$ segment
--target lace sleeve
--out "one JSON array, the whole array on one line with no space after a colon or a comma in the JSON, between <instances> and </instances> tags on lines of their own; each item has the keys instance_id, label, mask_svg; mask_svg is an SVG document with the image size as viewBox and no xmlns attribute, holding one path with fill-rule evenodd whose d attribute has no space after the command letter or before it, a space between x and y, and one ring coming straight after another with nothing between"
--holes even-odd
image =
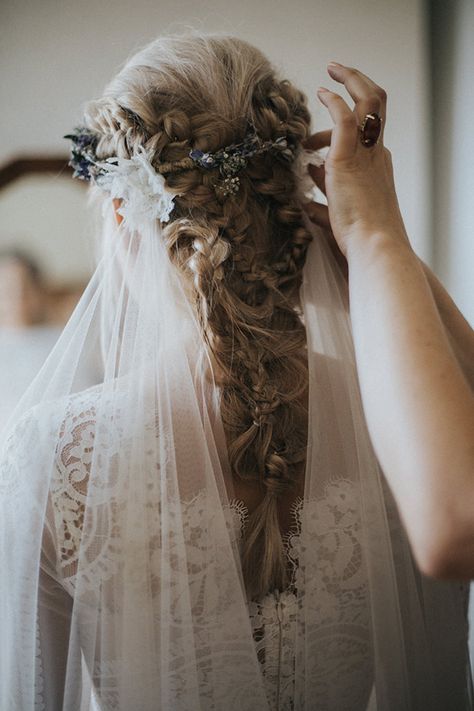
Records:
<instances>
[{"instance_id":1,"label":"lace sleeve","mask_svg":"<svg viewBox=\"0 0 474 711\"><path fill-rule=\"evenodd\" d=\"M37 711L54 711L63 709L63 697L68 656L72 600L61 584L58 572L57 539L51 493L41 493L35 483L40 470L45 477L54 469L54 444L48 445L55 418L34 409L25 414L5 439L0 455L0 493L2 517L1 543L4 551L16 552L16 559L9 568L12 577L5 576L5 583L10 586L9 592L2 588L2 604L8 606L8 601L15 596L14 610L8 630L2 628L2 633L8 637L13 663L12 672L21 680L31 699L31 707L25 696L24 703ZM21 578L35 581L35 591L30 585L30 593ZM30 532L42 530L41 541ZM18 649L23 650L20 659Z\"/></svg>"},{"instance_id":2,"label":"lace sleeve","mask_svg":"<svg viewBox=\"0 0 474 711\"><path fill-rule=\"evenodd\" d=\"M46 506L44 527L42 540L38 587L37 630L37 692L36 707L45 711L62 711L66 678L66 670L68 665L70 632L73 600L63 586L59 572L58 541L51 492L49 492ZM56 465L53 459L53 470Z\"/></svg>"},{"instance_id":3,"label":"lace sleeve","mask_svg":"<svg viewBox=\"0 0 474 711\"><path fill-rule=\"evenodd\" d=\"M71 629L71 622L74 590L72 584L77 566L77 552L82 531L83 515L87 492L89 447L95 423L93 417L94 407L83 407L74 399L58 428L59 435L54 452L41 549L41 563L39 576L37 642L39 677L38 708L47 711L61 711L64 707L64 691L67 683L67 699L80 698L81 692L79 687L75 690L71 689L71 684L78 684L85 670L73 670L74 665L80 663L79 656L72 651L79 638Z\"/></svg>"}]
</instances>

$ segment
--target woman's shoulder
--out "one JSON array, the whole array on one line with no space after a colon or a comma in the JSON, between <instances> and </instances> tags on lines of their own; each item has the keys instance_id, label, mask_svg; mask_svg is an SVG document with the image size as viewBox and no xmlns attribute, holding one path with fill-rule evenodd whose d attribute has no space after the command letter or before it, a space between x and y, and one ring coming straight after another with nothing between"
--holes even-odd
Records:
<instances>
[{"instance_id":1,"label":"woman's shoulder","mask_svg":"<svg viewBox=\"0 0 474 711\"><path fill-rule=\"evenodd\" d=\"M104 391L103 386L97 385L90 388L58 398L46 399L28 408L12 420L2 434L0 446L0 472L4 473L6 469L14 468L19 474L43 467L43 472L47 461L60 463L60 456L67 441L74 442L76 446L86 447L86 441L96 426L98 410L104 418L111 417L112 400Z\"/></svg>"},{"instance_id":2,"label":"woman's shoulder","mask_svg":"<svg viewBox=\"0 0 474 711\"><path fill-rule=\"evenodd\" d=\"M100 386L95 386L85 390L56 398L44 399L26 408L22 413L18 413L7 425L2 435L2 443L9 443L27 440L33 437L57 436L61 422L74 413L80 415L94 406L100 396Z\"/></svg>"}]
</instances>

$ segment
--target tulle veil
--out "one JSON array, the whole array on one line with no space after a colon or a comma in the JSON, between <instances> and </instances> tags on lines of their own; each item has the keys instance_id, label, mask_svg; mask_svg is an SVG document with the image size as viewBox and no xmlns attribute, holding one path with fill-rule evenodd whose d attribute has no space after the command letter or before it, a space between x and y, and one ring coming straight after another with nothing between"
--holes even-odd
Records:
<instances>
[{"instance_id":1,"label":"tulle veil","mask_svg":"<svg viewBox=\"0 0 474 711\"><path fill-rule=\"evenodd\" d=\"M239 537L230 505L234 492L219 407L220 392L192 306L164 247L159 221L146 220L138 231L116 223L111 200L104 201L101 235L102 259L52 354L23 399L2 436L0 451L0 701L1 709L133 710L270 710L251 629L239 555ZM467 654L466 585L429 581L416 570L389 491L383 480L367 431L359 392L348 309L347 286L320 228L306 222L312 234L300 292L308 343L309 417L305 489L300 536L293 552L298 564L296 601L294 709L415 711L471 709L471 684ZM84 384L91 362L100 364L95 381Z\"/></svg>"}]
</instances>

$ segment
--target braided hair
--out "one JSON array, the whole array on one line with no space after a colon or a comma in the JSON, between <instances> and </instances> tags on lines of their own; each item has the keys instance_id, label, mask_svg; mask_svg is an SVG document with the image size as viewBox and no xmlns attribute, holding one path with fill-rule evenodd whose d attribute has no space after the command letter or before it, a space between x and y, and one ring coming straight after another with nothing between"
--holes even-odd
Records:
<instances>
[{"instance_id":1,"label":"braided hair","mask_svg":"<svg viewBox=\"0 0 474 711\"><path fill-rule=\"evenodd\" d=\"M310 118L304 94L286 80L281 80L262 53L242 40L226 36L195 33L157 39L128 61L99 100L87 104L85 115L86 126L100 135L96 150L98 157L130 157L141 144L152 152L152 161L171 163L165 184L178 193L170 221L162 232L171 258L189 285L202 332L220 379L221 411L233 477L257 486L262 500L250 514L244 533L242 556L243 574L249 596L257 599L275 588L285 589L287 574L277 503L294 488L305 462L307 435L307 370L306 337L299 301L302 271L311 236L304 226L302 212L297 201L295 180L290 165L265 152L254 156L240 175L239 192L224 198L214 190L215 176L194 166L173 172L172 165L185 159L193 148L211 152L243 139L250 125L263 140L275 140L283 136L295 146L309 135Z\"/></svg>"}]
</instances>

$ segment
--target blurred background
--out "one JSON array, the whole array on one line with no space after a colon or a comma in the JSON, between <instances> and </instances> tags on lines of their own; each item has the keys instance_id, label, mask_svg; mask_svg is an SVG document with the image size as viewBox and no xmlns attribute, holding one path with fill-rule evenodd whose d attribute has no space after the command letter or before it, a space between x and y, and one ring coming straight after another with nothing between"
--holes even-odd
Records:
<instances>
[{"instance_id":1,"label":"blurred background","mask_svg":"<svg viewBox=\"0 0 474 711\"><path fill-rule=\"evenodd\" d=\"M399 199L407 230L416 252L436 272L468 320L474 324L474 219L471 204L474 193L474 132L472 128L474 93L468 91L474 68L474 0L453 0L448 3L435 0L294 0L290 3L279 0L209 0L199 3L194 0L116 0L112 3L101 0L0 0L0 402L0 421L44 360L83 289L93 267L85 184L72 180L67 164L68 142L61 137L81 121L81 107L87 100L97 97L128 56L159 34L183 30L188 27L229 32L260 46L285 76L300 86L309 98L315 131L332 125L326 110L316 98L316 88L322 84L348 95L325 72L330 59L359 68L387 90L389 99L385 141L392 153Z\"/></svg>"}]
</instances>

